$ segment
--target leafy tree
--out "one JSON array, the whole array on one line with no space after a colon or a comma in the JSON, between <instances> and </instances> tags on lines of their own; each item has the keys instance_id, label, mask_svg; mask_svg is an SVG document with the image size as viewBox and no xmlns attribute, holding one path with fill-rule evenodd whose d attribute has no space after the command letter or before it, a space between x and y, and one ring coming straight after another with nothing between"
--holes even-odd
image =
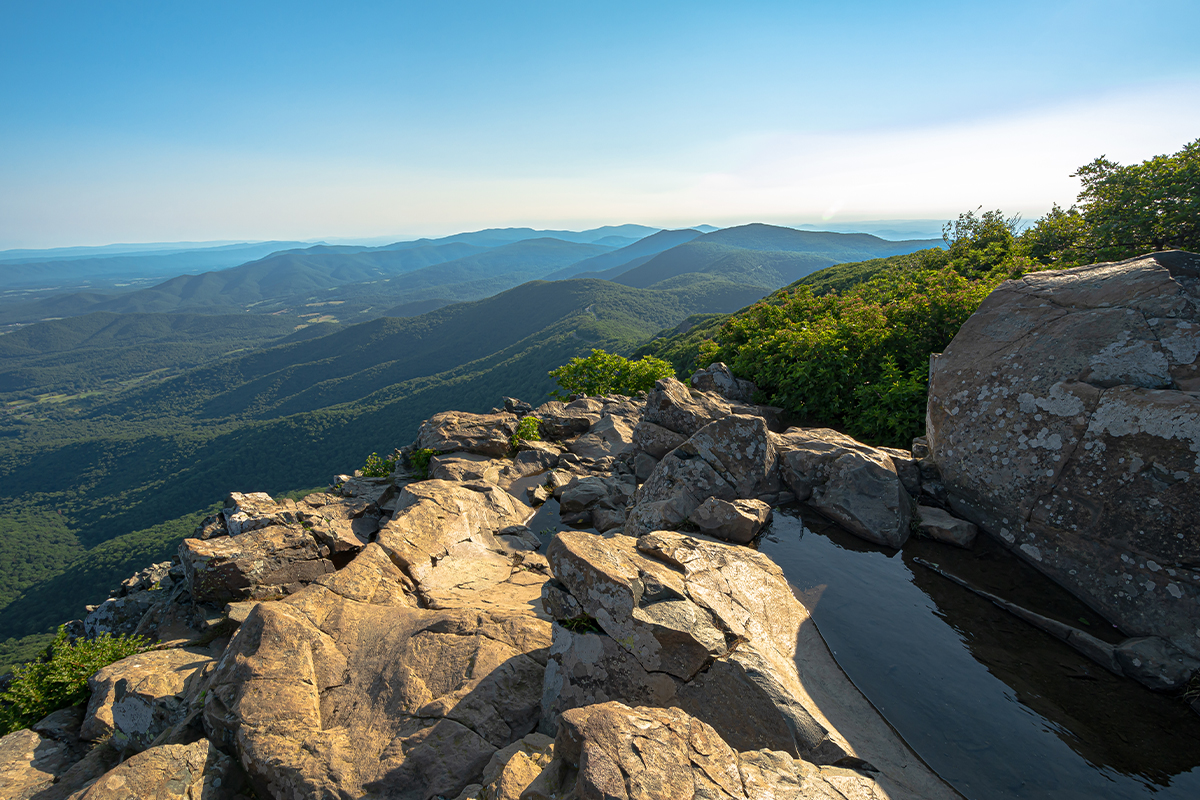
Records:
<instances>
[{"instance_id":1,"label":"leafy tree","mask_svg":"<svg viewBox=\"0 0 1200 800\"><path fill-rule=\"evenodd\" d=\"M632 396L652 389L658 379L674 376L674 370L670 363L652 356L646 356L636 361L631 361L621 356L608 353L600 349L592 349L590 356L572 358L568 363L550 371L550 376L555 378L560 388L552 394L560 399L565 399L574 394L594 395L617 394Z\"/></svg>"},{"instance_id":2,"label":"leafy tree","mask_svg":"<svg viewBox=\"0 0 1200 800\"><path fill-rule=\"evenodd\" d=\"M1081 168L1073 175L1080 178L1083 186L1078 199L1080 211L1088 226L1090 243L1096 260L1120 259L1133 256L1145 251L1172 248L1200 250L1200 138L1173 154L1157 156L1135 165L1122 166L1102 156Z\"/></svg>"},{"instance_id":3,"label":"leafy tree","mask_svg":"<svg viewBox=\"0 0 1200 800\"><path fill-rule=\"evenodd\" d=\"M539 425L540 421L537 417L531 416L525 416L518 424L509 441L510 447L515 450L521 441L541 441L540 429Z\"/></svg>"},{"instance_id":4,"label":"leafy tree","mask_svg":"<svg viewBox=\"0 0 1200 800\"><path fill-rule=\"evenodd\" d=\"M1041 265L1055 267L1067 267L1086 263L1090 260L1089 231L1087 222L1074 205L1065 211L1055 203L1050 212L1040 218L1019 236L1019 250Z\"/></svg>"},{"instance_id":5,"label":"leafy tree","mask_svg":"<svg viewBox=\"0 0 1200 800\"><path fill-rule=\"evenodd\" d=\"M53 711L85 702L89 696L88 678L107 665L148 649L149 641L142 637L122 635L115 637L105 633L94 639L79 639L73 642L67 642L65 629L60 627L45 659L17 667L9 686L0 696L0 735L32 725Z\"/></svg>"}]
</instances>

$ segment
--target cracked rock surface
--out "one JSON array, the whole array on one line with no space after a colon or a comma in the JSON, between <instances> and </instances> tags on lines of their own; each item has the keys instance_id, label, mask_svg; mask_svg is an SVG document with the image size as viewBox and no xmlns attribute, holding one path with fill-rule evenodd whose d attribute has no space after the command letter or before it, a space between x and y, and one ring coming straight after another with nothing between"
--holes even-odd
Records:
<instances>
[{"instance_id":1,"label":"cracked rock surface","mask_svg":"<svg viewBox=\"0 0 1200 800\"><path fill-rule=\"evenodd\" d=\"M1155 635L1168 640L1193 657L1200 657L1200 491L1200 312L1200 255L1173 251L1123 261L1028 275L994 289L941 355L932 359L927 438L953 511L1004 541L1020 556L1105 615L1129 635Z\"/></svg>"}]
</instances>

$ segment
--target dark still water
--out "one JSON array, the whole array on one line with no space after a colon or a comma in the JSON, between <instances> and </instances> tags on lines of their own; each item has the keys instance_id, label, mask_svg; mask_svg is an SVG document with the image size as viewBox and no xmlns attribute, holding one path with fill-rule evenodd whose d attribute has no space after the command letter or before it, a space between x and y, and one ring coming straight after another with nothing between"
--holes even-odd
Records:
<instances>
[{"instance_id":1,"label":"dark still water","mask_svg":"<svg viewBox=\"0 0 1200 800\"><path fill-rule=\"evenodd\" d=\"M1128 680L1116 677L1063 644L966 589L914 562L919 556L999 596L1113 642L1122 637L1063 590L982 535L971 552L925 540L912 540L900 551L877 548L806 512L778 513L758 547L782 567L845 672L913 748L941 776L971 800L998 798L1200 798L1200 718L1178 701L1155 694Z\"/></svg>"}]
</instances>

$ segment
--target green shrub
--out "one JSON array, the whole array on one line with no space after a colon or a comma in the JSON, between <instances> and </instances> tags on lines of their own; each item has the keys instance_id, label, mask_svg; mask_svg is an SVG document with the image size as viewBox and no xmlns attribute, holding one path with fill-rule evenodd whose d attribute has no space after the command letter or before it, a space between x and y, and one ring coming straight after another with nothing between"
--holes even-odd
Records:
<instances>
[{"instance_id":1,"label":"green shrub","mask_svg":"<svg viewBox=\"0 0 1200 800\"><path fill-rule=\"evenodd\" d=\"M539 425L539 419L532 416L527 416L522 418L509 441L510 447L515 450L521 441L541 441Z\"/></svg>"},{"instance_id":2,"label":"green shrub","mask_svg":"<svg viewBox=\"0 0 1200 800\"><path fill-rule=\"evenodd\" d=\"M360 471L363 477L388 477L396 468L398 457L394 455L387 459L380 458L377 454L373 452L367 457L366 462Z\"/></svg>"},{"instance_id":3,"label":"green shrub","mask_svg":"<svg viewBox=\"0 0 1200 800\"><path fill-rule=\"evenodd\" d=\"M675 372L671 364L654 356L646 356L636 361L631 361L621 356L608 353L600 349L593 349L587 358L575 357L566 364L548 373L555 378L560 388L552 394L559 399L566 400L572 395L596 395L619 394L630 396L649 391L659 379L674 376Z\"/></svg>"},{"instance_id":4,"label":"green shrub","mask_svg":"<svg viewBox=\"0 0 1200 800\"><path fill-rule=\"evenodd\" d=\"M122 635L115 637L105 633L94 639L80 639L68 643L64 627L60 627L57 636L48 648L48 657L43 660L15 667L10 687L0 695L0 735L30 726L53 711L85 702L89 696L88 678L105 666L148 649L150 641L142 637Z\"/></svg>"},{"instance_id":5,"label":"green shrub","mask_svg":"<svg viewBox=\"0 0 1200 800\"><path fill-rule=\"evenodd\" d=\"M803 284L784 298L757 304L729 319L719 333L720 344L710 341L702 344L700 364L724 361L738 375L754 381L770 403L778 405L812 422L840 427L852 435L883 444L905 447L923 430L929 354L941 351L1003 275L971 281L951 267L938 270L911 269L885 272L842 293L832 291L819 297Z\"/></svg>"},{"instance_id":6,"label":"green shrub","mask_svg":"<svg viewBox=\"0 0 1200 800\"><path fill-rule=\"evenodd\" d=\"M410 466L418 480L426 480L429 476L429 464L432 457L438 454L436 450L426 448L415 450L409 454L408 459Z\"/></svg>"}]
</instances>

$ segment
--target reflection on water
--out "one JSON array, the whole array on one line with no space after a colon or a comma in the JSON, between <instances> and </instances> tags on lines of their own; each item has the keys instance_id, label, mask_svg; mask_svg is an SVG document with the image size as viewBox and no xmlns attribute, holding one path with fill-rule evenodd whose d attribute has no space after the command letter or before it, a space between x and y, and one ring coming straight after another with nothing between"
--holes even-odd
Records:
<instances>
[{"instance_id":1,"label":"reflection on water","mask_svg":"<svg viewBox=\"0 0 1200 800\"><path fill-rule=\"evenodd\" d=\"M962 587L913 562L918 555L1006 599L1077 626L1112 642L1122 636L1055 584L982 536L972 552L924 540L912 540L899 552L870 545L805 512L803 518L778 512L759 549L779 564L806 605L842 668L896 729L939 775L972 800L991 798L1200 798L1200 718L1179 702L1112 675L1063 644Z\"/></svg>"}]
</instances>

